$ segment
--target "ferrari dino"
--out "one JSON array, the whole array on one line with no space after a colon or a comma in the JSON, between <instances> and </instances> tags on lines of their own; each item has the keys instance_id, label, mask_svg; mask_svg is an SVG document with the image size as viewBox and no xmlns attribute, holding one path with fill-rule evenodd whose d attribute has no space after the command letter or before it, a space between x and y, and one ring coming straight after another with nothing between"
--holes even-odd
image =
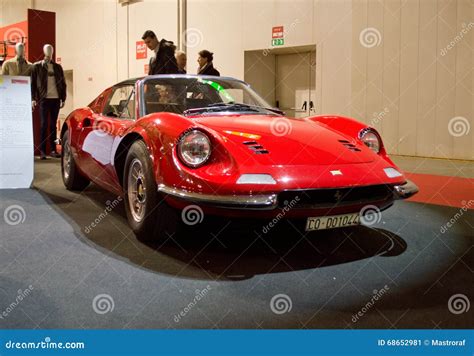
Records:
<instances>
[{"instance_id":1,"label":"ferrari dino","mask_svg":"<svg viewBox=\"0 0 474 356\"><path fill-rule=\"evenodd\" d=\"M268 219L278 217L306 219L306 231L358 225L365 210L380 211L392 205L395 200L407 198L418 192L417 187L405 177L387 155L381 137L374 128L348 117L329 115L321 115L304 118L289 118L277 109L273 108L244 82L233 78L183 75L157 75L123 81L105 90L87 107L74 110L67 118L61 129L62 163L62 177L67 190L84 190L91 181L109 191L124 197L127 216L131 227L139 239L150 240L172 230L180 220L180 212L192 205L207 214Z\"/></svg>"}]
</instances>

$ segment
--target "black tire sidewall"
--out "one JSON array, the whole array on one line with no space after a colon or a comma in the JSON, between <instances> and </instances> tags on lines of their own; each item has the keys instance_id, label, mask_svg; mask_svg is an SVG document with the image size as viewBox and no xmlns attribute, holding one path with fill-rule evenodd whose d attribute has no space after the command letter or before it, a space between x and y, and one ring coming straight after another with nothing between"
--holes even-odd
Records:
<instances>
[{"instance_id":1,"label":"black tire sidewall","mask_svg":"<svg viewBox=\"0 0 474 356\"><path fill-rule=\"evenodd\" d=\"M61 173L62 179L64 184L68 190L81 190L85 188L89 184L89 180L80 174L77 168L75 160L72 154L71 145L69 141L69 132L67 129L61 137L62 142L61 159ZM70 168L69 175L67 179L64 174L64 146L66 142L69 146L71 157Z\"/></svg>"},{"instance_id":2,"label":"black tire sidewall","mask_svg":"<svg viewBox=\"0 0 474 356\"><path fill-rule=\"evenodd\" d=\"M147 148L145 144L141 139L133 143L127 155L125 165L123 180L125 203L125 208L130 227L139 238L146 239L151 239L155 233L156 219L159 213L157 185L153 173L153 165ZM145 179L146 197L144 218L139 223L135 220L130 210L130 204L128 194L128 176L131 163L134 159L138 159L141 163Z\"/></svg>"}]
</instances>

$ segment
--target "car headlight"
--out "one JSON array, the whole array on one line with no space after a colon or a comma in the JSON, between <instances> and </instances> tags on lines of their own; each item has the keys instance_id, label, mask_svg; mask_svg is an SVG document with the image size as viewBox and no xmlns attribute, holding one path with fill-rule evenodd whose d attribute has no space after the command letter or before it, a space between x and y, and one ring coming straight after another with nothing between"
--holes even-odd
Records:
<instances>
[{"instance_id":1,"label":"car headlight","mask_svg":"<svg viewBox=\"0 0 474 356\"><path fill-rule=\"evenodd\" d=\"M368 147L376 153L379 153L382 145L381 146L381 141L378 134L372 129L368 128L362 130L359 134L359 139Z\"/></svg>"},{"instance_id":2,"label":"car headlight","mask_svg":"<svg viewBox=\"0 0 474 356\"><path fill-rule=\"evenodd\" d=\"M209 139L207 135L201 131L197 130L193 130L186 133L180 138L177 149L178 156L182 162L186 165L190 167L195 168L202 165L210 158L211 152L211 144Z\"/></svg>"}]
</instances>

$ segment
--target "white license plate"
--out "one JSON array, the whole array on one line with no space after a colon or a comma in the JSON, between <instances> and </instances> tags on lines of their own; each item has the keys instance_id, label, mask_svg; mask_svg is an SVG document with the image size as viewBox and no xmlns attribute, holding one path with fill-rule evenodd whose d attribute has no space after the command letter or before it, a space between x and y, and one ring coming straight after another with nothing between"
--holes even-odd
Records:
<instances>
[{"instance_id":1,"label":"white license plate","mask_svg":"<svg viewBox=\"0 0 474 356\"><path fill-rule=\"evenodd\" d=\"M360 224L360 220L359 213L354 213L348 214L329 216L319 217L308 217L306 225L306 231L310 231L321 230L344 227L358 225Z\"/></svg>"}]
</instances>

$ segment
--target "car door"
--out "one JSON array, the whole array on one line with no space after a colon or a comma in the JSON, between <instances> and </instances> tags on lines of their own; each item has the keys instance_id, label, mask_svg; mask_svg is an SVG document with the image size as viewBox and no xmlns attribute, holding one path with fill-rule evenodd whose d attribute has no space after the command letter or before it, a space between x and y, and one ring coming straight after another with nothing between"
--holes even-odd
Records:
<instances>
[{"instance_id":1,"label":"car door","mask_svg":"<svg viewBox=\"0 0 474 356\"><path fill-rule=\"evenodd\" d=\"M93 113L91 119L83 121L84 133L82 148L85 157L85 161L93 180L98 184L109 190L117 192L121 190L120 185L120 179L115 173L113 153L126 129L135 122L135 109L134 86L129 84L113 87L109 97L104 106L102 112L97 113Z\"/></svg>"}]
</instances>

